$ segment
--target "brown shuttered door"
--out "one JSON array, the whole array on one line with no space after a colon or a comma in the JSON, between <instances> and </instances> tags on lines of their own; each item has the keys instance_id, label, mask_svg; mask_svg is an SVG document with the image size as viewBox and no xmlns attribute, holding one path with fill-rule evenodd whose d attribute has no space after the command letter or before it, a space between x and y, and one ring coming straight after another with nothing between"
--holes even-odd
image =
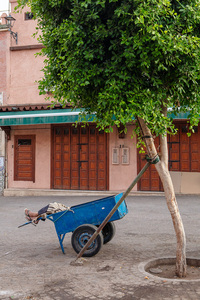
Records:
<instances>
[{"instance_id":1,"label":"brown shuttered door","mask_svg":"<svg viewBox=\"0 0 200 300\"><path fill-rule=\"evenodd\" d=\"M35 182L35 136L31 135L29 136L25 136L21 135L23 136L15 136L15 153L14 174L14 180L23 181L31 181Z\"/></svg>"},{"instance_id":2,"label":"brown shuttered door","mask_svg":"<svg viewBox=\"0 0 200 300\"><path fill-rule=\"evenodd\" d=\"M142 176L138 183L138 190L145 191L161 191L163 190L161 181L156 170L154 165L150 165L150 166L147 170ZM143 168L146 163L145 154L139 154L139 151L138 154L138 173ZM157 149L158 149L159 145L159 138L156 138L154 142Z\"/></svg>"},{"instance_id":3,"label":"brown shuttered door","mask_svg":"<svg viewBox=\"0 0 200 300\"><path fill-rule=\"evenodd\" d=\"M200 153L200 125L194 128L194 132L189 138L187 134L189 126L186 122L175 122L175 126L177 127L178 131L177 135L172 136L168 135L168 142L169 164L169 171L192 172L200 172L200 159L199 161ZM157 171L155 170L155 166L149 166L151 167L147 170L138 184L138 190L145 191L161 191L163 190L161 181L160 180ZM142 160L145 156L138 153L138 173L147 161ZM158 137L155 142L159 153L159 140Z\"/></svg>"},{"instance_id":4,"label":"brown shuttered door","mask_svg":"<svg viewBox=\"0 0 200 300\"><path fill-rule=\"evenodd\" d=\"M177 127L178 131L176 135L168 135L168 144L169 166L169 170L172 171L179 171L180 169L180 130L179 125L175 126Z\"/></svg>"},{"instance_id":5,"label":"brown shuttered door","mask_svg":"<svg viewBox=\"0 0 200 300\"><path fill-rule=\"evenodd\" d=\"M52 131L53 133L52 142L53 140L52 148L53 152L52 175L52 188L59 189L86 190L107 190L108 186L107 181L107 135L103 132L99 132L94 126L82 127L80 126L76 127L68 125L59 126L54 126Z\"/></svg>"},{"instance_id":6,"label":"brown shuttered door","mask_svg":"<svg viewBox=\"0 0 200 300\"><path fill-rule=\"evenodd\" d=\"M189 172L190 170L190 138L188 138L187 134L188 130L188 126L184 124L178 126L179 128L180 140L181 146L179 151L181 156L181 162L180 160L181 167L181 171L185 172Z\"/></svg>"},{"instance_id":7,"label":"brown shuttered door","mask_svg":"<svg viewBox=\"0 0 200 300\"><path fill-rule=\"evenodd\" d=\"M200 172L200 159L199 161L200 153L200 124L199 126L194 128L195 133L192 133L190 137L187 136L188 128L188 124L179 124L180 138L180 171L187 172Z\"/></svg>"},{"instance_id":8,"label":"brown shuttered door","mask_svg":"<svg viewBox=\"0 0 200 300\"><path fill-rule=\"evenodd\" d=\"M195 133L192 134L190 138L190 146L191 158L190 156L191 170L193 172L200 172L200 126L199 126L195 128Z\"/></svg>"}]
</instances>

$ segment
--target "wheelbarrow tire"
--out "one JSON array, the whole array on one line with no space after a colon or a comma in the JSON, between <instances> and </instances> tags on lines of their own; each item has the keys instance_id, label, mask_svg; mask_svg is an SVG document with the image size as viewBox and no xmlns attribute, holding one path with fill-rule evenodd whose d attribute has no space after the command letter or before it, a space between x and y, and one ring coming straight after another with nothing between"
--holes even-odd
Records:
<instances>
[{"instance_id":1,"label":"wheelbarrow tire","mask_svg":"<svg viewBox=\"0 0 200 300\"><path fill-rule=\"evenodd\" d=\"M115 234L116 230L116 228L114 222L108 222L104 227L102 230L103 237L104 241L104 245L105 244L111 241Z\"/></svg>"},{"instance_id":2,"label":"wheelbarrow tire","mask_svg":"<svg viewBox=\"0 0 200 300\"><path fill-rule=\"evenodd\" d=\"M79 253L91 237L97 229L97 227L93 225L89 224L85 224L76 228L72 235L71 240L71 242L72 246L76 253ZM97 254L100 250L103 244L103 234L100 232L98 236L96 238L84 253L83 256L84 257L91 257Z\"/></svg>"}]
</instances>

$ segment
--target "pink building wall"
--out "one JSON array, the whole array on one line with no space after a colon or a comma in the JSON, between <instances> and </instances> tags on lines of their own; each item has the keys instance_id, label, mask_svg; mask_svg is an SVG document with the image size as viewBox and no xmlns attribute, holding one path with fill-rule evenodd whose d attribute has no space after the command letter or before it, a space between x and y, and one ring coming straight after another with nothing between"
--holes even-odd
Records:
<instances>
[{"instance_id":1,"label":"pink building wall","mask_svg":"<svg viewBox=\"0 0 200 300\"><path fill-rule=\"evenodd\" d=\"M5 104L26 104L45 103L45 95L39 95L38 85L37 81L42 78L43 74L41 70L43 67L43 62L44 58L40 56L35 57L35 54L41 51L41 46L38 42L37 39L32 36L36 31L37 22L34 20L25 20L25 12L30 12L30 9L27 7L19 13L13 13L14 9L17 4L17 0L10 0L12 13L11 14L16 20L12 29L13 31L18 33L18 44L9 33L10 39L10 75L8 83L9 85L8 89L9 93L7 101ZM34 48L38 46L35 50Z\"/></svg>"},{"instance_id":2,"label":"pink building wall","mask_svg":"<svg viewBox=\"0 0 200 300\"><path fill-rule=\"evenodd\" d=\"M137 157L136 142L136 138L131 138L132 136L133 129L133 125L128 125L128 129L127 134L126 134L124 139L120 139L116 127L113 128L113 133L110 134L109 139L109 190L118 191L123 191L127 189L130 184L137 175ZM128 148L129 148L129 164L122 164L121 161L122 149L123 147ZM112 164L112 154L113 148L118 148L119 150L119 164ZM137 186L135 186L133 190L137 190Z\"/></svg>"},{"instance_id":3,"label":"pink building wall","mask_svg":"<svg viewBox=\"0 0 200 300\"><path fill-rule=\"evenodd\" d=\"M26 104L45 103L45 96L39 95L38 85L36 81L42 77L42 72L40 71L43 66L43 57L35 57L35 53L39 50L20 50L18 51L10 51L11 55L11 66L10 70L11 74L10 79L9 94L9 98L7 104Z\"/></svg>"},{"instance_id":4,"label":"pink building wall","mask_svg":"<svg viewBox=\"0 0 200 300\"><path fill-rule=\"evenodd\" d=\"M9 64L9 55L8 51L9 47L9 39L10 35L7 29L3 30L1 30L0 39L0 45L1 43L0 52L0 93L3 93L3 98L4 102L7 102L7 85L8 77L9 75L7 71L7 67Z\"/></svg>"},{"instance_id":5,"label":"pink building wall","mask_svg":"<svg viewBox=\"0 0 200 300\"><path fill-rule=\"evenodd\" d=\"M25 16L24 16L26 12L30 12L30 8L29 7L25 7L23 10L18 13L16 13L15 14L14 9L17 5L17 0L9 0L9 1L11 4L11 14L16 20L13 27L13 31L18 33L18 46L32 45L39 44L36 37L35 39L33 36L33 33L37 32L36 31L37 22L34 20L25 20ZM11 46L16 46L16 43L14 39L12 37L11 39Z\"/></svg>"},{"instance_id":6,"label":"pink building wall","mask_svg":"<svg viewBox=\"0 0 200 300\"><path fill-rule=\"evenodd\" d=\"M25 20L25 13L30 11L27 7L20 13L13 13L14 8L17 4L17 0L10 0L11 6L11 14L16 20L12 29L13 31L18 33L18 43L13 39L8 30L0 33L0 43L1 41L6 45L1 45L0 60L0 66L1 70L0 75L0 88L8 95L4 99L3 105L27 105L41 103L46 103L45 96L40 96L39 93L37 81L42 77L43 57L37 57L34 55L42 49L36 38L33 38L32 35L35 31L36 24L35 20ZM15 126L11 128L11 138L7 143L7 153L8 161L7 172L8 176L7 181L7 186L10 188L41 188L48 189L50 188L51 164L51 159L50 155L51 149L51 125L32 125L30 126ZM36 151L35 155L36 159L35 170L35 182L27 181L14 181L14 135L36 135ZM5 76L7 69L7 75Z\"/></svg>"},{"instance_id":7,"label":"pink building wall","mask_svg":"<svg viewBox=\"0 0 200 300\"><path fill-rule=\"evenodd\" d=\"M23 188L40 189L38 188L46 189L50 189L51 182L50 178L51 174L51 134L50 125L43 125L39 127L35 125L33 125L27 129L25 127L17 126L13 127L11 134L11 139L8 143L8 158L9 156L8 165L8 188ZM137 175L137 159L136 140L135 138L131 139L132 134L133 126L128 126L128 131L124 139L119 139L117 130L115 127L109 138L109 190L114 191L123 191L127 189L130 184ZM23 181L14 181L14 135L27 135L30 134L36 134L36 165L35 176L36 180L35 182ZM129 148L129 156L130 162L126 165L122 165L121 162L117 165L112 165L112 149L117 148L122 149L123 146ZM135 186L133 190L137 190L137 186Z\"/></svg>"}]
</instances>

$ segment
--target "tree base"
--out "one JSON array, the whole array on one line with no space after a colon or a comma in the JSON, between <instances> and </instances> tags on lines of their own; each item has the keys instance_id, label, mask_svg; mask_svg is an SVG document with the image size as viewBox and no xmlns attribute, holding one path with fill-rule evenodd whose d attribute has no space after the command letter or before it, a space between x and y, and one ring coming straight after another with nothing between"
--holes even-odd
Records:
<instances>
[{"instance_id":1,"label":"tree base","mask_svg":"<svg viewBox=\"0 0 200 300\"><path fill-rule=\"evenodd\" d=\"M176 272L176 258L159 258L161 259L156 259L148 262L144 264L140 264L139 269L144 271L147 278L150 277L154 276L163 280L168 280L189 281L200 281L200 259L192 258L188 258L186 259L187 263L187 273L186 277L182 278L180 278L176 275L175 270Z\"/></svg>"}]
</instances>

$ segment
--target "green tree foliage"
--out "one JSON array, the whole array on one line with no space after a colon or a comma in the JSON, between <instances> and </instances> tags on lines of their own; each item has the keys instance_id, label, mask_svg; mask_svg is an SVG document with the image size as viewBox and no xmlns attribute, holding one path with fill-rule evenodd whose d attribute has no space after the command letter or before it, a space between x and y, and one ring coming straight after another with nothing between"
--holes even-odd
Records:
<instances>
[{"instance_id":1,"label":"green tree foliage","mask_svg":"<svg viewBox=\"0 0 200 300\"><path fill-rule=\"evenodd\" d=\"M45 56L44 78L39 83L41 93L45 93L46 88L53 90L53 96L61 103L70 102L75 107L81 107L90 113L95 112L99 124L103 127L121 123L125 125L137 116L145 120L150 128L156 135L163 134L167 128L173 128L172 120L163 115L163 107L169 107L176 111L181 107L182 111L190 110L190 119L191 125L197 125L199 120L200 104L200 0L194 0L98 0L19 0L19 8L28 3L38 22L38 26L42 32L40 40L45 46L41 53Z\"/></svg>"}]
</instances>

